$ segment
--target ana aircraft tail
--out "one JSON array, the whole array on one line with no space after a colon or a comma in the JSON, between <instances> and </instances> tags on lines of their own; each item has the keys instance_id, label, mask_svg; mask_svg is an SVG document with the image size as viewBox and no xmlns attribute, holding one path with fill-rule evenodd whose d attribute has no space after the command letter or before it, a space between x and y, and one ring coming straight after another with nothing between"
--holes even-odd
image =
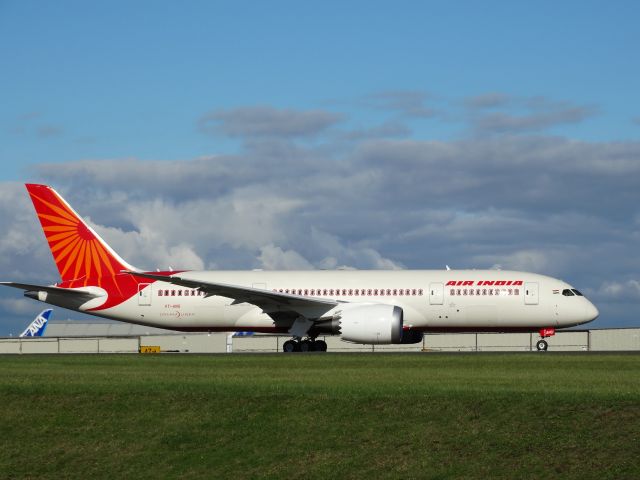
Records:
<instances>
[{"instance_id":1,"label":"ana aircraft tail","mask_svg":"<svg viewBox=\"0 0 640 480\"><path fill-rule=\"evenodd\" d=\"M128 264L114 251L103 240L71 207L53 188L45 185L27 184L27 188L61 277L63 285L68 288L96 285L100 285L103 277L112 278L123 270L136 270Z\"/></svg>"},{"instance_id":2,"label":"ana aircraft tail","mask_svg":"<svg viewBox=\"0 0 640 480\"><path fill-rule=\"evenodd\" d=\"M46 309L39 314L27 328L20 335L20 337L39 337L43 335L47 325L49 319L53 310L51 309Z\"/></svg>"}]
</instances>

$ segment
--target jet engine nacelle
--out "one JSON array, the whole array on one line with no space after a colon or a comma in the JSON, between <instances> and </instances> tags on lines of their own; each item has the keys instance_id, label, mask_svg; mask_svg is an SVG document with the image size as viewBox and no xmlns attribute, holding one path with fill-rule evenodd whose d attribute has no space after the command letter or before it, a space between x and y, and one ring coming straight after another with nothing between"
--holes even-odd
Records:
<instances>
[{"instance_id":1,"label":"jet engine nacelle","mask_svg":"<svg viewBox=\"0 0 640 480\"><path fill-rule=\"evenodd\" d=\"M341 313L339 323L339 332L342 340L355 343L376 344L396 344L401 343L403 330L403 309L397 306L381 304L370 304L364 305L353 304L345 307Z\"/></svg>"}]
</instances>

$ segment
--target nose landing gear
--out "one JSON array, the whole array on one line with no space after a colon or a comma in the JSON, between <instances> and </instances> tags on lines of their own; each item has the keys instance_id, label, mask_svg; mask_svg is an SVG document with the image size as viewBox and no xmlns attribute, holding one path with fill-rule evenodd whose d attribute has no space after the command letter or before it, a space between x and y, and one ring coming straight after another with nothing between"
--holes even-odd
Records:
<instances>
[{"instance_id":1,"label":"nose landing gear","mask_svg":"<svg viewBox=\"0 0 640 480\"><path fill-rule=\"evenodd\" d=\"M322 340L318 340L310 337L303 340L298 337L284 342L283 346L283 350L285 353L300 352L327 352L327 346L326 342Z\"/></svg>"},{"instance_id":2,"label":"nose landing gear","mask_svg":"<svg viewBox=\"0 0 640 480\"><path fill-rule=\"evenodd\" d=\"M548 347L548 342L543 338L549 337L555 335L555 329L553 328L543 328L539 330L540 337L543 337L536 343L536 347L538 351L547 351Z\"/></svg>"},{"instance_id":3,"label":"nose landing gear","mask_svg":"<svg viewBox=\"0 0 640 480\"><path fill-rule=\"evenodd\" d=\"M543 338L536 343L536 347L538 351L547 351L548 347L548 342L546 342Z\"/></svg>"}]
</instances>

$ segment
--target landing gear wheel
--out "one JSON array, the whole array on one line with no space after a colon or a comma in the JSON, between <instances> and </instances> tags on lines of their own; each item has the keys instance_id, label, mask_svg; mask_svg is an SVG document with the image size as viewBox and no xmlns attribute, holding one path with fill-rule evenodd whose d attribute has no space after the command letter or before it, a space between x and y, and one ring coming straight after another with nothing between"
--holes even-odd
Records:
<instances>
[{"instance_id":1,"label":"landing gear wheel","mask_svg":"<svg viewBox=\"0 0 640 480\"><path fill-rule=\"evenodd\" d=\"M315 351L322 352L326 352L327 350L327 345L325 341L321 340L317 340L313 343L315 343Z\"/></svg>"},{"instance_id":2,"label":"landing gear wheel","mask_svg":"<svg viewBox=\"0 0 640 480\"><path fill-rule=\"evenodd\" d=\"M300 342L300 351L302 352L306 352L313 351L315 350L314 346L315 347L314 343L310 340L304 340Z\"/></svg>"},{"instance_id":3,"label":"landing gear wheel","mask_svg":"<svg viewBox=\"0 0 640 480\"><path fill-rule=\"evenodd\" d=\"M283 343L283 351L286 353L290 353L298 351L300 351L300 346L297 341L291 340L289 340Z\"/></svg>"},{"instance_id":4,"label":"landing gear wheel","mask_svg":"<svg viewBox=\"0 0 640 480\"><path fill-rule=\"evenodd\" d=\"M540 351L547 351L548 347L548 343L544 340L539 340L536 345L537 350Z\"/></svg>"}]
</instances>

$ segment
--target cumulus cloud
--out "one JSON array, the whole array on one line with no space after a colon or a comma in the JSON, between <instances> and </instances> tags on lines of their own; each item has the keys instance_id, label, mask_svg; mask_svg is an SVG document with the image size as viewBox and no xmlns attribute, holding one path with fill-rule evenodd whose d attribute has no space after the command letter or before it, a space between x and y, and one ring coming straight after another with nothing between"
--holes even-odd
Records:
<instances>
[{"instance_id":1,"label":"cumulus cloud","mask_svg":"<svg viewBox=\"0 0 640 480\"><path fill-rule=\"evenodd\" d=\"M533 215L572 211L601 214L605 211L628 215L635 207L631 199L636 196L637 179L640 172L640 143L593 144L556 138L502 137L498 138L442 142L408 140L364 142L356 149L355 157L372 171L381 173L377 178L392 196L384 201L396 203L408 202L418 195L427 198L430 206L454 206L458 209L475 211L491 208L509 208L524 209Z\"/></svg>"},{"instance_id":2,"label":"cumulus cloud","mask_svg":"<svg viewBox=\"0 0 640 480\"><path fill-rule=\"evenodd\" d=\"M301 111L290 109L278 109L268 106L260 106L256 107L244 107L227 110L217 110L204 115L198 121L199 128L202 132L210 134L223 134L232 137L277 137L288 138L312 136L323 132L343 118L341 114L320 110Z\"/></svg>"},{"instance_id":3,"label":"cumulus cloud","mask_svg":"<svg viewBox=\"0 0 640 480\"><path fill-rule=\"evenodd\" d=\"M195 251L193 246L178 240L175 244L169 243L172 239L160 236L159 231L146 229L143 225L136 223L135 230L125 231L121 229L94 224L89 218L88 222L103 239L109 238L108 242L124 259L132 259L148 269L158 268L163 269L175 268L177 265L181 268L199 270L204 268L204 262Z\"/></svg>"},{"instance_id":4,"label":"cumulus cloud","mask_svg":"<svg viewBox=\"0 0 640 480\"><path fill-rule=\"evenodd\" d=\"M53 181L83 212L104 226L116 249L133 264L145 268L176 266L180 260L192 267L215 265L222 268L266 268L261 249L271 244L285 252L294 251L315 268L342 266L368 268L435 267L446 263L479 268L500 264L505 268L525 267L543 272L561 272L584 251L586 242L618 249L627 244L629 219L637 218L637 181L640 170L640 145L631 144L590 144L554 138L507 137L490 139L443 142L397 141L363 141L336 160L319 152L296 148L296 155L275 156L270 145L262 155L261 144L240 155L176 162L90 162L42 167L40 173ZM543 245L552 245L552 250L562 252L546 260L532 254ZM581 248L570 248L579 241Z\"/></svg>"},{"instance_id":5,"label":"cumulus cloud","mask_svg":"<svg viewBox=\"0 0 640 480\"><path fill-rule=\"evenodd\" d=\"M563 252L551 250L531 249L519 250L508 253L502 253L496 252L492 254L478 255L474 257L476 261L481 264L491 264L491 268L498 269L524 271L551 274L556 274L563 271L566 267L566 257Z\"/></svg>"},{"instance_id":6,"label":"cumulus cloud","mask_svg":"<svg viewBox=\"0 0 640 480\"><path fill-rule=\"evenodd\" d=\"M4 298L0 299L0 308L11 314L24 315L31 314L35 312L34 307L34 303L32 300L21 297L19 298ZM27 325L25 322L25 327Z\"/></svg>"},{"instance_id":7,"label":"cumulus cloud","mask_svg":"<svg viewBox=\"0 0 640 480\"><path fill-rule=\"evenodd\" d=\"M281 248L272 244L268 244L260 248L260 253L258 259L262 268L268 270L310 270L314 269L313 265L298 253L292 250L287 250L285 251Z\"/></svg>"},{"instance_id":8,"label":"cumulus cloud","mask_svg":"<svg viewBox=\"0 0 640 480\"><path fill-rule=\"evenodd\" d=\"M318 257L325 256L319 261L318 266L325 269L346 268L363 268L389 270L397 270L405 268L401 263L385 258L376 250L370 246L367 240L357 242L354 244L346 243L336 235L321 230L312 226L309 238Z\"/></svg>"},{"instance_id":9,"label":"cumulus cloud","mask_svg":"<svg viewBox=\"0 0 640 480\"><path fill-rule=\"evenodd\" d=\"M602 299L611 301L612 300L640 301L640 281L634 279L630 279L625 281L607 281L602 284L598 290L597 293Z\"/></svg>"},{"instance_id":10,"label":"cumulus cloud","mask_svg":"<svg viewBox=\"0 0 640 480\"><path fill-rule=\"evenodd\" d=\"M501 268L528 270L557 276L608 301L617 301L621 286L631 292L636 287L625 280L612 280L603 287L603 279L634 278L640 268L640 257L636 252L639 238L640 142L587 142L541 135L488 135L444 141L389 138L394 122L364 127L346 143L343 138L355 129L336 118L299 111L284 115L269 127L258 115L246 121L232 115L211 120L218 133L243 136L242 150L234 155L217 155L177 161L122 159L87 160L39 166L35 174L53 185L127 261L140 268L293 269L332 268L443 268L446 263L456 268ZM0 189L0 265L5 279L52 283L58 275L23 186L5 182ZM533 116L559 110L544 99L523 99L487 95L474 101L481 118L489 108L513 114L511 104ZM330 127L339 135L326 135L323 145L295 141L302 136L326 132ZM392 116L403 110L408 118L411 102L394 104L388 97L377 104L388 107ZM304 125L297 131L288 121L295 117ZM415 97L412 103L424 106L425 97ZM640 306L640 300L632 296L628 300ZM15 297L15 292L4 293L2 298ZM411 125L406 118L395 126ZM608 318L604 310L600 323Z\"/></svg>"},{"instance_id":11,"label":"cumulus cloud","mask_svg":"<svg viewBox=\"0 0 640 480\"><path fill-rule=\"evenodd\" d=\"M0 270L5 280L23 281L33 277L33 271L26 267L36 268L43 278L54 280L55 276L46 274L43 270L53 265L53 261L46 245L44 236L41 230L24 185L12 182L3 182L0 191Z\"/></svg>"}]
</instances>

